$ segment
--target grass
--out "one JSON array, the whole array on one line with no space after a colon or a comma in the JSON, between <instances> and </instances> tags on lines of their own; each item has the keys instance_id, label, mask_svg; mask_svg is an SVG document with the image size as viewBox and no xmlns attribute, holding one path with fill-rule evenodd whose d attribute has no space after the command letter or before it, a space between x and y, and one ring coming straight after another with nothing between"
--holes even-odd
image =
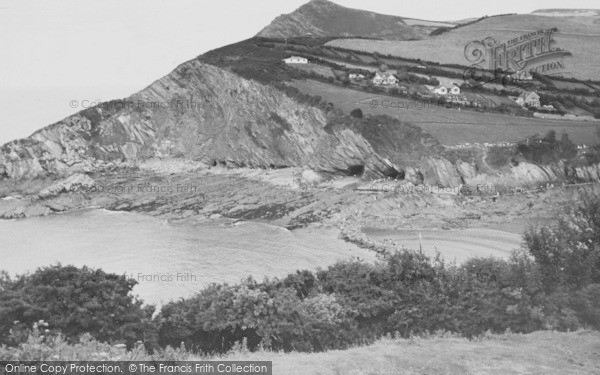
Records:
<instances>
[{"instance_id":1,"label":"grass","mask_svg":"<svg viewBox=\"0 0 600 375\"><path fill-rule=\"evenodd\" d=\"M574 143L591 145L599 142L596 134L597 122L591 122L538 119L463 110L449 109L414 101L406 98L398 98L376 94L372 94L310 80L304 81L295 81L290 84L305 93L322 96L323 100L333 102L335 107L347 113L358 107L366 114L379 115L388 115L405 122L413 123L428 132L445 145L455 145L469 143L478 143L517 142L535 134L545 135L549 130L553 129L559 134L566 132ZM381 107L385 99L390 103L403 103L405 109L387 108ZM371 107L371 102L379 103L376 109ZM414 107L406 109L409 104Z\"/></svg>"},{"instance_id":2,"label":"grass","mask_svg":"<svg viewBox=\"0 0 600 375\"><path fill-rule=\"evenodd\" d=\"M473 24L443 34L434 38L417 41L386 41L350 39L331 41L326 45L371 53L376 52L386 55L391 55L437 62L470 65L464 55L464 47L472 41L481 39L490 36L502 43L532 31L556 27L560 31L552 36L557 42L556 46L567 50L573 53L573 58L566 58L568 72L563 75L583 79L600 80L600 58L597 52L600 48L600 34L596 27L568 19L530 15L511 15L509 16L492 17Z\"/></svg>"},{"instance_id":3,"label":"grass","mask_svg":"<svg viewBox=\"0 0 600 375\"><path fill-rule=\"evenodd\" d=\"M301 70L307 73L315 72L317 74L329 78L334 78L336 77L331 67L326 66L317 64L310 63L308 64L293 64L289 65L290 67Z\"/></svg>"},{"instance_id":4,"label":"grass","mask_svg":"<svg viewBox=\"0 0 600 375\"><path fill-rule=\"evenodd\" d=\"M69 344L60 338L47 340L37 329L24 344L17 348L0 347L0 360L12 361L42 360L163 361L222 361L273 361L273 374L298 375L310 374L315 375L367 375L427 374L494 375L529 374L560 375L579 374L584 375L600 373L600 333L595 331L581 331L565 333L542 331L526 334L487 334L474 340L470 340L446 333L439 333L425 337L416 337L408 339L383 338L369 345L343 350L335 350L319 353L288 353L261 351L251 353L240 344L225 355L208 357L196 355L182 347L175 349L169 348L153 354L148 354L141 343L128 351L123 346L100 343L86 334L78 344Z\"/></svg>"},{"instance_id":5,"label":"grass","mask_svg":"<svg viewBox=\"0 0 600 375\"><path fill-rule=\"evenodd\" d=\"M371 345L363 347L312 354L291 353L291 354L261 352L255 353L234 352L220 358L224 360L267 360L273 362L273 373L290 375L319 374L369 375L424 374L458 374L462 375L475 374L483 375L490 374L504 375L517 374L600 374L600 360L597 355L600 351L600 332L581 331L573 333L539 332L525 335L517 334L490 335L474 341L442 334L426 338L402 339L382 339Z\"/></svg>"}]
</instances>

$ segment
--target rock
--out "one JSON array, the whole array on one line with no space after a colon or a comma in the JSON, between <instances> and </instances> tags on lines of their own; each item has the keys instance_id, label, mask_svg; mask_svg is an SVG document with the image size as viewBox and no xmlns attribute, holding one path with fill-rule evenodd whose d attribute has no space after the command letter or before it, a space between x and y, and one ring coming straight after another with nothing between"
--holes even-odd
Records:
<instances>
[{"instance_id":1,"label":"rock","mask_svg":"<svg viewBox=\"0 0 600 375\"><path fill-rule=\"evenodd\" d=\"M38 195L41 198L46 198L58 195L64 192L72 192L82 190L89 189L95 186L95 181L88 176L84 174L75 174L66 179L59 182L41 190Z\"/></svg>"},{"instance_id":2,"label":"rock","mask_svg":"<svg viewBox=\"0 0 600 375\"><path fill-rule=\"evenodd\" d=\"M430 158L423 170L424 180L427 185L435 186L439 185L452 188L460 186L462 182L460 175L454 165L446 159L442 158Z\"/></svg>"}]
</instances>

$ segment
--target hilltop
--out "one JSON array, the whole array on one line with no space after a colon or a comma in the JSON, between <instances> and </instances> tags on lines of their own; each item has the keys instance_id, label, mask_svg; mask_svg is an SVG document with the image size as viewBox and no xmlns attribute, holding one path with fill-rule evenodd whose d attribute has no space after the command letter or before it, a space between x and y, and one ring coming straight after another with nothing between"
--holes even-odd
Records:
<instances>
[{"instance_id":1,"label":"hilltop","mask_svg":"<svg viewBox=\"0 0 600 375\"><path fill-rule=\"evenodd\" d=\"M600 17L600 10L596 9L540 9L532 12L532 14L544 16L561 17L593 17L595 18Z\"/></svg>"},{"instance_id":2,"label":"hilltop","mask_svg":"<svg viewBox=\"0 0 600 375\"><path fill-rule=\"evenodd\" d=\"M258 33L258 37L281 38L308 36L314 37L337 36L357 36L369 38L380 38L388 40L403 40L420 39L428 34L421 29L412 27L401 17L379 14L367 11L347 8L326 0L313 0L291 13L279 16L273 22ZM426 24L427 21L410 20L410 24ZM438 26L434 22L432 27Z\"/></svg>"},{"instance_id":3,"label":"hilltop","mask_svg":"<svg viewBox=\"0 0 600 375\"><path fill-rule=\"evenodd\" d=\"M501 44L522 35L544 29L558 28L557 32L552 35L556 42L556 47L564 49L572 53L573 57L565 59L566 65L566 71L559 73L566 77L573 77L584 80L590 79L595 80L600 80L600 58L596 52L600 49L600 33L596 25L580 21L580 18L553 17L532 14L528 15L507 15L484 18L449 30L434 37L417 41L400 41L345 39L331 41L327 45L335 47L385 55L389 54L406 58L419 59L441 63L451 64L470 65L469 61L465 58L465 47L473 41L480 41L487 37L492 37Z\"/></svg>"}]
</instances>

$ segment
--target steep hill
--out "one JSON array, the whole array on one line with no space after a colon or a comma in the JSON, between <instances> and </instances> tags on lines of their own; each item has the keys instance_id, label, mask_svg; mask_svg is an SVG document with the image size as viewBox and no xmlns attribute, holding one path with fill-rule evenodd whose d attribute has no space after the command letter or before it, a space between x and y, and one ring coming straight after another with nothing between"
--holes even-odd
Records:
<instances>
[{"instance_id":1,"label":"steep hill","mask_svg":"<svg viewBox=\"0 0 600 375\"><path fill-rule=\"evenodd\" d=\"M246 166L264 168L290 166L301 166L324 172L337 173L382 175L395 170L390 162L376 152L373 140L368 140L368 130L358 125L351 127L327 125L341 115L298 102L272 86L245 79L229 71L201 62L197 59L183 64L168 75L127 99L109 102L85 110L38 131L28 138L11 142L0 148L0 179L57 175L99 170L110 164L152 157L172 157L200 161L210 165ZM438 142L420 129L394 121L387 122L383 128L391 134L405 131L417 147L406 151L416 155L427 154Z\"/></svg>"},{"instance_id":2,"label":"steep hill","mask_svg":"<svg viewBox=\"0 0 600 375\"><path fill-rule=\"evenodd\" d=\"M321 37L328 36L356 36L394 40L404 40L419 39L429 34L421 28L414 28L407 24L401 17L379 14L367 11L346 8L326 0L313 0L291 13L279 16L268 26L259 32L257 36L262 37L281 38L307 36ZM418 25L424 25L427 21L421 21Z\"/></svg>"},{"instance_id":3,"label":"steep hill","mask_svg":"<svg viewBox=\"0 0 600 375\"><path fill-rule=\"evenodd\" d=\"M565 59L566 69L560 72L563 76L587 80L588 79L596 80L600 79L600 56L596 53L600 48L600 30L597 25L591 24L578 18L552 17L536 15L507 15L486 18L474 23L456 28L430 39L415 41L380 41L353 39L342 39L331 41L327 45L373 53L388 54L410 58L416 58L443 63L451 63L465 65L471 65L464 56L465 48L471 41L480 41L487 37L492 37L501 43L507 42L512 39L528 33L544 29L556 28L559 30L552 35L556 42L555 46L571 52L573 56Z\"/></svg>"}]
</instances>

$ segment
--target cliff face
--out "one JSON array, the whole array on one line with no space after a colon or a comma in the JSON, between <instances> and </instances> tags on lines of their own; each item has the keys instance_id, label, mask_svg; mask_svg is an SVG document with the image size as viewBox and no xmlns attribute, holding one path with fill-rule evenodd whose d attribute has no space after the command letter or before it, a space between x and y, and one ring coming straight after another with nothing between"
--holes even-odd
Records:
<instances>
[{"instance_id":1,"label":"cliff face","mask_svg":"<svg viewBox=\"0 0 600 375\"><path fill-rule=\"evenodd\" d=\"M46 175L64 175L77 172L92 171L109 163L151 157L179 157L201 161L208 164L225 164L235 166L268 167L277 166L306 166L319 171L337 171L350 169L358 165L374 173L389 167L389 163L375 153L367 140L353 130L341 128L326 132L324 128L327 122L326 114L318 108L302 105L273 88L243 79L232 73L194 60L180 66L173 72L142 91L124 100L105 103L78 113L35 133L31 137L6 144L0 150L0 177L16 178Z\"/></svg>"},{"instance_id":2,"label":"cliff face","mask_svg":"<svg viewBox=\"0 0 600 375\"><path fill-rule=\"evenodd\" d=\"M268 26L259 32L257 36L261 37L282 38L308 36L324 37L329 36L358 36L398 40L420 39L426 36L426 32L410 26L400 17L385 15L343 7L326 0L313 0L291 13L279 16Z\"/></svg>"},{"instance_id":3,"label":"cliff face","mask_svg":"<svg viewBox=\"0 0 600 375\"><path fill-rule=\"evenodd\" d=\"M8 143L0 148L0 178L31 178L39 176L68 176L76 173L97 171L119 162L153 157L192 160L211 165L243 166L260 168L300 166L320 172L380 177L404 178L413 183L456 187L462 185L492 184L506 186L534 185L558 180L599 181L600 166L566 167L562 165L544 167L523 163L499 174L482 174L473 165L459 161L454 164L441 157L443 149L435 139L417 127L376 116L368 117L360 120L330 115L318 108L300 104L275 88L242 78L231 72L193 60L178 67L175 71L127 99L109 102L87 109L39 131L28 138Z\"/></svg>"},{"instance_id":4,"label":"cliff face","mask_svg":"<svg viewBox=\"0 0 600 375\"><path fill-rule=\"evenodd\" d=\"M425 184L432 185L439 185L447 187L458 187L462 185L473 186L501 186L509 188L516 187L536 187L543 184L563 181L576 182L600 182L600 165L578 166L566 166L562 163L544 166L523 162L497 173L480 173L474 165L460 161L454 164L443 158L429 158L422 169Z\"/></svg>"}]
</instances>

